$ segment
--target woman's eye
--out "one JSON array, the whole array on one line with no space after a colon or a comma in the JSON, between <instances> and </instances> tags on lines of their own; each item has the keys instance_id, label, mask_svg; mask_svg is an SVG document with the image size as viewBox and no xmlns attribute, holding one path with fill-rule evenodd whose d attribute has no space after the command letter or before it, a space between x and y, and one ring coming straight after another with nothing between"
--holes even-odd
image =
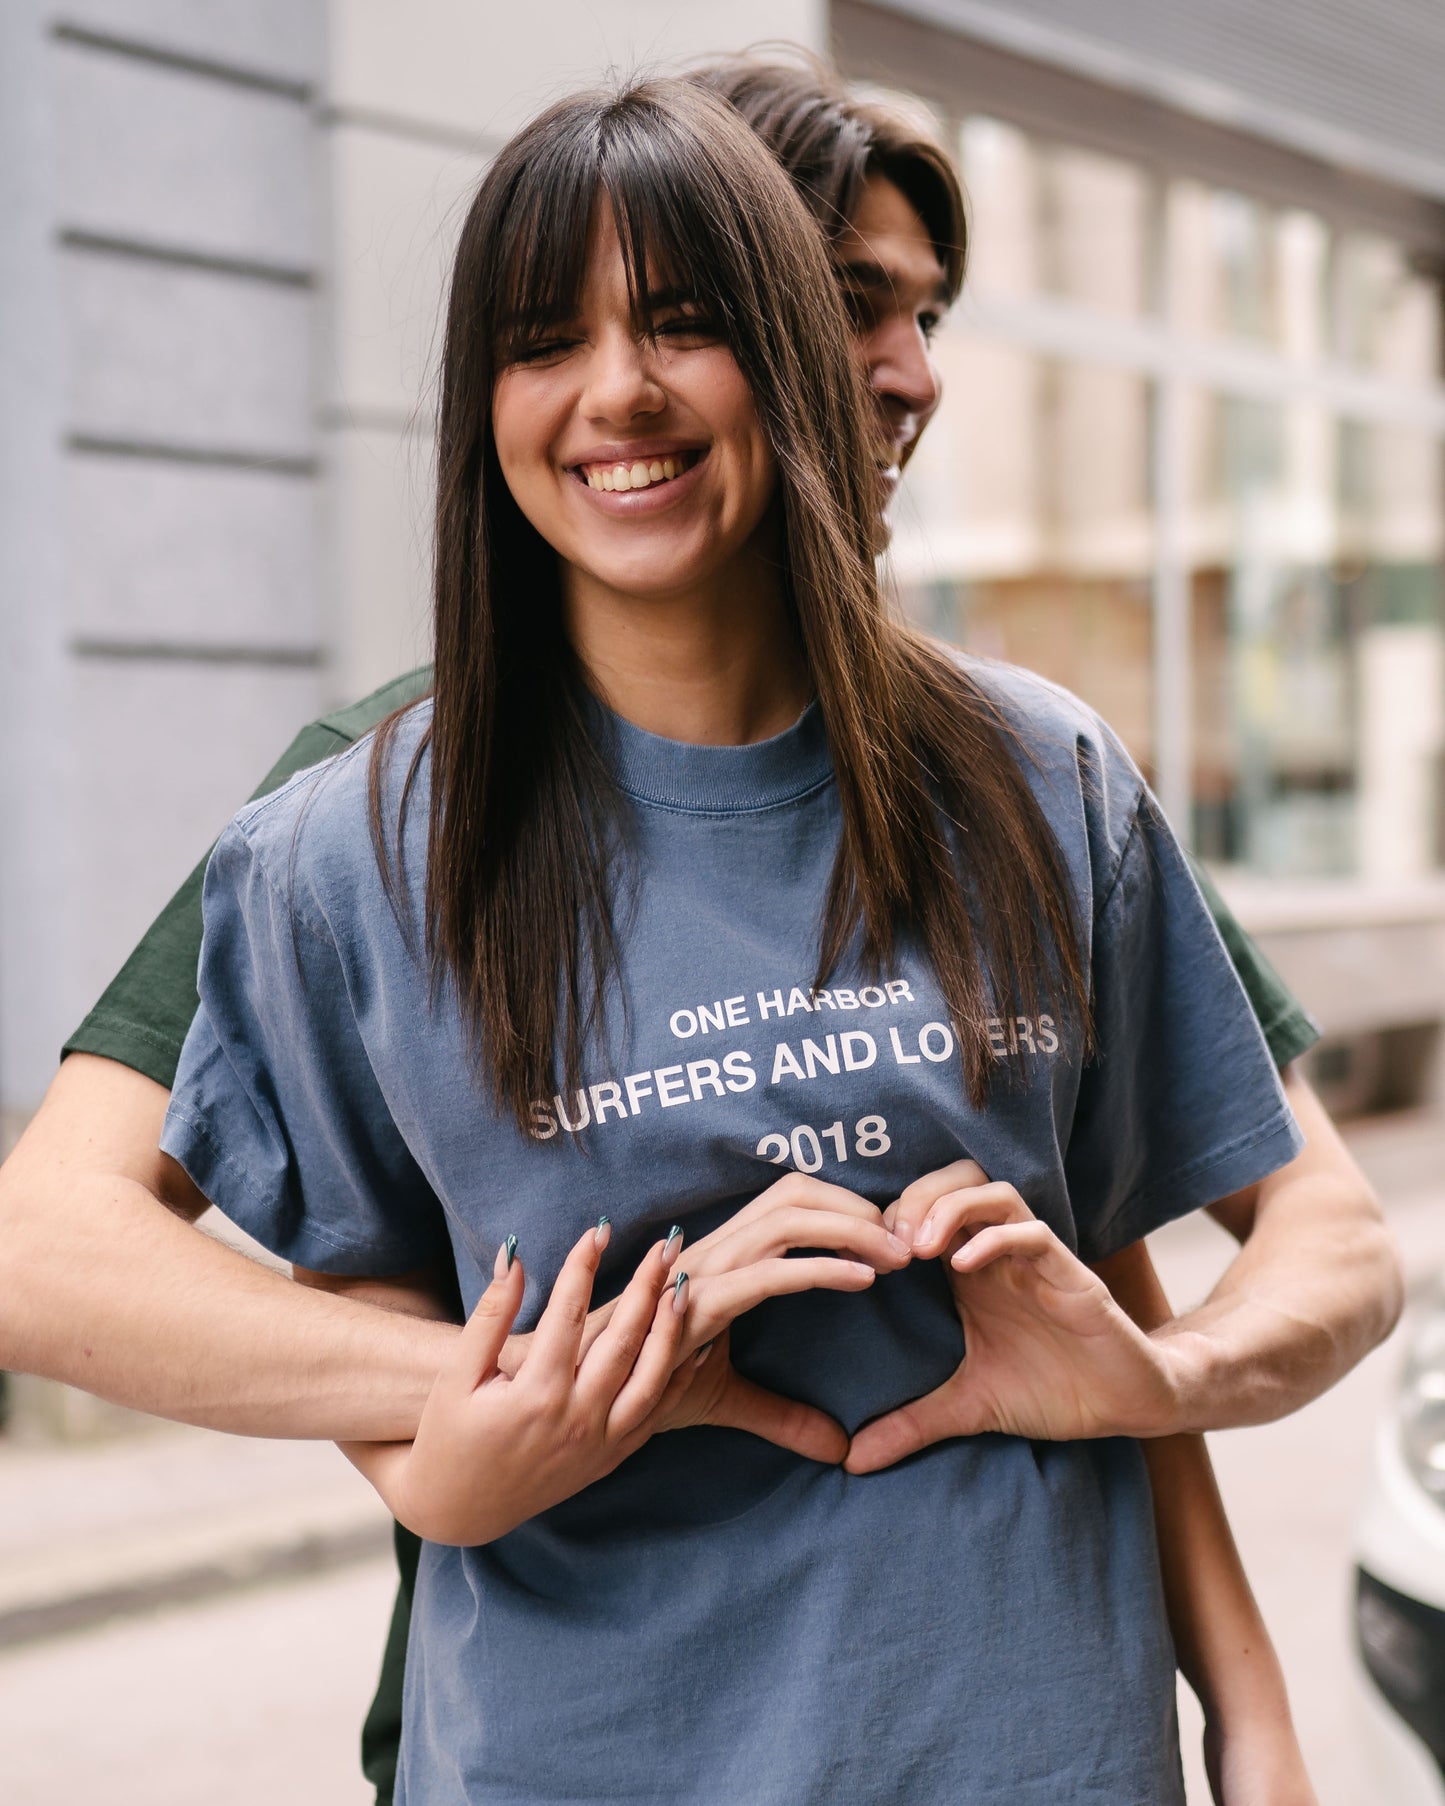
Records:
<instances>
[{"instance_id":1,"label":"woman's eye","mask_svg":"<svg viewBox=\"0 0 1445 1806\"><path fill-rule=\"evenodd\" d=\"M508 362L515 365L534 365L558 358L571 349L576 341L557 337L550 337L526 341L510 348L507 357Z\"/></svg>"},{"instance_id":2,"label":"woman's eye","mask_svg":"<svg viewBox=\"0 0 1445 1806\"><path fill-rule=\"evenodd\" d=\"M917 323L918 329L926 343L932 342L942 323L942 315L938 313L928 312L917 315Z\"/></svg>"},{"instance_id":3,"label":"woman's eye","mask_svg":"<svg viewBox=\"0 0 1445 1806\"><path fill-rule=\"evenodd\" d=\"M715 323L704 314L680 314L654 324L653 329L654 336L672 339L713 340L720 336Z\"/></svg>"}]
</instances>

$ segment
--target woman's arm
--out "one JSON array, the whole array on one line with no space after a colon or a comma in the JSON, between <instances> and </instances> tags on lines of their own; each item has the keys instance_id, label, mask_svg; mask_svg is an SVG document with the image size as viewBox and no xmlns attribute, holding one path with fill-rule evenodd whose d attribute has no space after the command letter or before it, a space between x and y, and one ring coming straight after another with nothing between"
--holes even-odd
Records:
<instances>
[{"instance_id":1,"label":"woman's arm","mask_svg":"<svg viewBox=\"0 0 1445 1806\"><path fill-rule=\"evenodd\" d=\"M1202 1435L1184 1434L1147 1440L1142 1446L1150 1477L1165 1599L1181 1672L1199 1699L1205 1717L1205 1756L1214 1798L1219 1806L1316 1806L1290 1714L1284 1677L1236 1548ZM1137 1243L1094 1268L1130 1317L1148 1333L1171 1320L1171 1308L1143 1243Z\"/></svg>"}]
</instances>

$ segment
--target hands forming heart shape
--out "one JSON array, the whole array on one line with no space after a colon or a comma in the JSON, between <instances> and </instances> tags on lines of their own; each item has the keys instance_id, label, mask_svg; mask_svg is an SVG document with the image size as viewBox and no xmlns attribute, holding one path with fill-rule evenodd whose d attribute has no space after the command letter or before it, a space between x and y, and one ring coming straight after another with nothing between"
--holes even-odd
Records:
<instances>
[{"instance_id":1,"label":"hands forming heart shape","mask_svg":"<svg viewBox=\"0 0 1445 1806\"><path fill-rule=\"evenodd\" d=\"M882 1213L849 1191L796 1173L781 1179L722 1227L678 1256L690 1275L689 1343L716 1337L699 1377L675 1403L665 1428L708 1423L746 1429L819 1461L842 1462L854 1474L878 1471L940 1440L992 1431L1048 1440L1155 1434L1169 1423L1174 1384L1164 1348L1152 1341L1117 1304L1105 1283L1034 1216L1014 1186L991 1182L975 1161L963 1160L917 1179ZM762 1390L735 1372L728 1358L724 1322L781 1289L865 1289L875 1277L919 1259L943 1260L968 1347L966 1357L944 1384L859 1428L850 1443L840 1425L813 1408ZM834 1248L836 1255L783 1260L793 1246ZM729 1281L716 1295L706 1289L713 1272Z\"/></svg>"},{"instance_id":2,"label":"hands forming heart shape","mask_svg":"<svg viewBox=\"0 0 1445 1806\"><path fill-rule=\"evenodd\" d=\"M489 1540L599 1479L660 1431L702 1425L741 1428L810 1458L862 1474L878 1471L940 1440L992 1431L1045 1440L1160 1434L1170 1423L1176 1388L1167 1346L1136 1327L1101 1279L1034 1216L1014 1186L990 1181L977 1164L966 1159L916 1180L885 1211L841 1187L796 1172L785 1175L725 1223L683 1251L673 1239L654 1245L618 1298L591 1310L592 1285L609 1237L605 1222L573 1247L534 1332L510 1335L523 1293L522 1263L501 1251L494 1276L437 1380L414 1441L371 1459L366 1470L399 1520L429 1540L470 1544ZM944 1384L862 1426L851 1440L836 1421L814 1407L768 1391L736 1372L729 1353L729 1325L764 1299L816 1289L857 1291L921 1258L943 1261L966 1340L966 1356Z\"/></svg>"}]
</instances>

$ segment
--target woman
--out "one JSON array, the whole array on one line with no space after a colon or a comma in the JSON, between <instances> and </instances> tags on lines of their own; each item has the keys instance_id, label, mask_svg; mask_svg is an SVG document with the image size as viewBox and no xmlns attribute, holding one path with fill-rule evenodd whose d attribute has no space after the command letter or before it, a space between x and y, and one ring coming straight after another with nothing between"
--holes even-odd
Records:
<instances>
[{"instance_id":1,"label":"woman","mask_svg":"<svg viewBox=\"0 0 1445 1806\"><path fill-rule=\"evenodd\" d=\"M241 816L212 861L200 1012L178 1077L166 1144L211 1198L286 1258L326 1271L402 1275L449 1249L474 1318L413 1446L356 1453L398 1515L430 1538L417 1584L399 1800L1179 1800L1172 1674L1142 1465L1133 1443L953 1440L880 1474L849 1474L724 1430L659 1436L728 1365L853 1429L955 1371L961 1336L944 1273L888 1239L875 1207L933 1171L957 1270L1045 1260L1064 1313L1105 1309L1084 1267L1010 1215L1020 1195L1060 1241L1093 1261L1287 1161L1298 1142L1267 1057L1173 845L1118 745L1073 699L1018 671L954 663L886 619L871 566L877 475L827 262L788 183L735 116L691 88L662 84L557 107L499 154L462 231L444 357L438 505L437 694L376 740ZM585 1315L598 1267L609 1290L636 1267L612 1314ZM824 1175L759 1191L773 1162Z\"/></svg>"}]
</instances>

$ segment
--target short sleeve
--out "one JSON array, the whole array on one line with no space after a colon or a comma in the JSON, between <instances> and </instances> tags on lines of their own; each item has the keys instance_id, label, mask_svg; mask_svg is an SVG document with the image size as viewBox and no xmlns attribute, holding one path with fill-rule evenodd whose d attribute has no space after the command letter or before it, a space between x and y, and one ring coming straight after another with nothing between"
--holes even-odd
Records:
<instances>
[{"instance_id":1,"label":"short sleeve","mask_svg":"<svg viewBox=\"0 0 1445 1806\"><path fill-rule=\"evenodd\" d=\"M264 1246L285 1260L322 1272L376 1274L403 1271L435 1259L447 1246L440 1206L390 1115L355 1019L342 960L325 921L307 914L285 868L271 873L238 822L223 834L207 868L203 895L204 933L199 970L200 1005L181 1053L162 1143L212 1203Z\"/></svg>"},{"instance_id":2,"label":"short sleeve","mask_svg":"<svg viewBox=\"0 0 1445 1806\"><path fill-rule=\"evenodd\" d=\"M1247 1186L1287 1163L1303 1146L1264 1037L1182 854L1146 790L1141 799L1112 883L1096 905L1093 948L1094 1048L1082 1077L1065 1160L1066 1177L1083 1259L1100 1260L1171 1220Z\"/></svg>"},{"instance_id":3,"label":"short sleeve","mask_svg":"<svg viewBox=\"0 0 1445 1806\"><path fill-rule=\"evenodd\" d=\"M1250 1004L1259 1021L1275 1065L1281 1069L1313 1047L1320 1038L1320 1029L1236 918L1203 867L1191 859L1191 869Z\"/></svg>"}]
</instances>

